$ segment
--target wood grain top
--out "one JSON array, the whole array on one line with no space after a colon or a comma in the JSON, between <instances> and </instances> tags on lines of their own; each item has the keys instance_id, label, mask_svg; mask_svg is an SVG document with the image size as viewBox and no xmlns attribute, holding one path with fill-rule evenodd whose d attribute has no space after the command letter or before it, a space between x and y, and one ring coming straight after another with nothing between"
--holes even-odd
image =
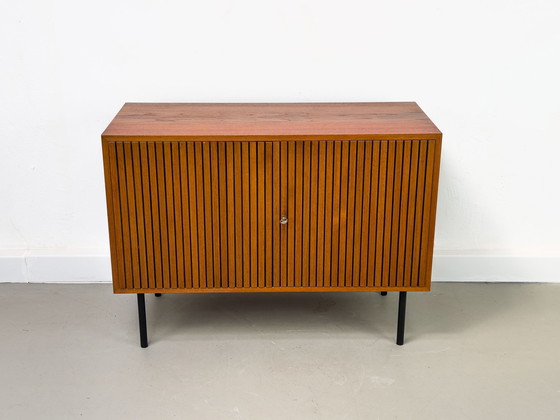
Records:
<instances>
[{"instance_id":1,"label":"wood grain top","mask_svg":"<svg viewBox=\"0 0 560 420\"><path fill-rule=\"evenodd\" d=\"M253 138L257 140L292 139L372 139L380 138L389 139L441 139L441 133L415 102L381 103L185 103L126 103L106 129L102 135L103 139L110 141L125 139L149 140L162 138L199 140Z\"/></svg>"}]
</instances>

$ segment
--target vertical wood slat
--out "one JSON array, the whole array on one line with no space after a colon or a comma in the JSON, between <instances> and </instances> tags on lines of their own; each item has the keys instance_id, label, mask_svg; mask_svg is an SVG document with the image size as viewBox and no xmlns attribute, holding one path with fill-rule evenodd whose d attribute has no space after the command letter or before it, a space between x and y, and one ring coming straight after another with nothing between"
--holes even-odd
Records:
<instances>
[{"instance_id":1,"label":"vertical wood slat","mask_svg":"<svg viewBox=\"0 0 560 420\"><path fill-rule=\"evenodd\" d=\"M143 281L146 288L155 288L155 278L156 274L155 267L155 260L153 226L153 222L151 202L152 200L151 195L149 166L150 166L148 155L148 148L147 144L138 144L140 158L141 184L143 200L142 204L143 208L144 221L146 258L146 277Z\"/></svg>"},{"instance_id":2,"label":"vertical wood slat","mask_svg":"<svg viewBox=\"0 0 560 420\"><path fill-rule=\"evenodd\" d=\"M310 142L303 142L303 161L301 179L301 183L303 184L302 193L303 194L302 199L302 246L301 275L301 284L304 288L309 286L309 274L310 242L309 238L310 230L310 202L311 198L310 193L311 187L310 183L311 179L309 175L311 166L311 146Z\"/></svg>"},{"instance_id":3,"label":"vertical wood slat","mask_svg":"<svg viewBox=\"0 0 560 420\"><path fill-rule=\"evenodd\" d=\"M287 263L286 267L287 273L285 286L290 287L295 286L295 278L294 261L295 257L294 253L295 247L295 232L294 228L295 224L295 182L295 175L296 171L295 162L295 142L291 141L287 143L287 190L288 194L287 201L287 215L288 223L286 224L287 230L287 242L285 246L287 253Z\"/></svg>"},{"instance_id":4,"label":"vertical wood slat","mask_svg":"<svg viewBox=\"0 0 560 420\"><path fill-rule=\"evenodd\" d=\"M440 143L426 140L384 141L181 142L109 142L104 157L109 163L111 230L112 251L116 257L113 274L120 289L161 289L300 287L425 287L431 267L433 212L437 183ZM288 225L278 223L283 215L288 217Z\"/></svg>"},{"instance_id":5,"label":"vertical wood slat","mask_svg":"<svg viewBox=\"0 0 560 420\"><path fill-rule=\"evenodd\" d=\"M404 269L406 261L405 256L406 250L405 250L407 234L407 220L409 203L408 201L410 185L411 148L411 142L403 142L402 175L401 186L400 209L398 232L398 258L396 270L396 281L395 285L402 287L404 283Z\"/></svg>"},{"instance_id":6,"label":"vertical wood slat","mask_svg":"<svg viewBox=\"0 0 560 420\"><path fill-rule=\"evenodd\" d=\"M378 260L380 260L380 256L376 255L378 232L378 217L380 208L379 203L379 196L381 163L385 159L381 159L382 142L375 142L372 146L372 153L371 176L369 196L369 226L367 260L367 285L370 287L379 286L377 269L378 265Z\"/></svg>"},{"instance_id":7,"label":"vertical wood slat","mask_svg":"<svg viewBox=\"0 0 560 420\"><path fill-rule=\"evenodd\" d=\"M349 146L348 142L342 142L341 147L341 167L340 190L339 236L339 267L338 282L337 286L342 287L346 286L346 246L347 224L347 212L349 176Z\"/></svg>"},{"instance_id":8,"label":"vertical wood slat","mask_svg":"<svg viewBox=\"0 0 560 420\"><path fill-rule=\"evenodd\" d=\"M128 186L129 190L134 189L134 209L136 220L138 264L138 278L136 283L140 288L148 286L144 283L147 278L147 261L146 257L147 251L146 249L145 228L143 206L143 196L140 155L138 144L130 144L130 149L132 166L131 181Z\"/></svg>"},{"instance_id":9,"label":"vertical wood slat","mask_svg":"<svg viewBox=\"0 0 560 420\"><path fill-rule=\"evenodd\" d=\"M152 220L153 241L154 257L154 276L150 283L154 288L163 287L161 281L163 270L161 248L161 242L160 223L158 199L158 180L157 175L156 152L155 143L148 143L147 150L147 157L149 165L149 180L150 200Z\"/></svg>"},{"instance_id":10,"label":"vertical wood slat","mask_svg":"<svg viewBox=\"0 0 560 420\"><path fill-rule=\"evenodd\" d=\"M199 262L198 271L197 287L206 288L207 284L207 267L206 262L209 256L207 255L205 241L206 237L205 214L204 189L204 177L203 164L204 158L203 156L202 145L199 143L194 144L193 163L195 176L193 176L194 188L196 192L196 196L195 200L197 221L196 221L198 228L198 235L194 238L198 239L197 247L198 251Z\"/></svg>"},{"instance_id":11,"label":"vertical wood slat","mask_svg":"<svg viewBox=\"0 0 560 420\"><path fill-rule=\"evenodd\" d=\"M266 239L266 251L265 262L266 278L264 281L264 286L269 287L273 287L274 265L278 263L275 259L275 243L278 243L278 239L275 233L279 224L279 219L275 213L277 209L277 205L275 201L273 190L274 186L274 162L273 147L272 143L268 142L265 145L263 161L265 162L265 202L264 209L265 215L264 227Z\"/></svg>"},{"instance_id":12,"label":"vertical wood slat","mask_svg":"<svg viewBox=\"0 0 560 420\"><path fill-rule=\"evenodd\" d=\"M187 144L180 142L179 147L180 184L180 192L182 216L181 216L183 232L183 238L184 264L185 278L183 282L183 287L189 289L193 288L193 264L196 264L193 260L193 254L191 246L191 216L192 210L189 203L190 197L190 185L188 177L187 154Z\"/></svg>"},{"instance_id":13,"label":"vertical wood slat","mask_svg":"<svg viewBox=\"0 0 560 420\"><path fill-rule=\"evenodd\" d=\"M182 193L180 157L179 150L180 143L175 142L170 145L172 166L173 190L173 197L174 209L172 209L175 222L174 230L175 238L175 248L176 252L174 256L176 263L176 276L171 278L171 288L175 288L184 287L186 277L184 268L185 262L184 240L185 236L183 231L184 227L182 216Z\"/></svg>"},{"instance_id":14,"label":"vertical wood slat","mask_svg":"<svg viewBox=\"0 0 560 420\"><path fill-rule=\"evenodd\" d=\"M243 244L243 270L242 279L244 287L250 287L251 285L251 231L251 221L250 184L249 151L249 144L242 142L241 147L242 169L241 167L242 179L241 185L242 187L242 203L243 207L242 212L242 231L239 233Z\"/></svg>"},{"instance_id":15,"label":"vertical wood slat","mask_svg":"<svg viewBox=\"0 0 560 420\"><path fill-rule=\"evenodd\" d=\"M108 162L110 177L110 181L106 179L106 183L110 182L110 190L107 195L110 207L108 207L109 213L109 218L113 220L113 229L108 230L111 236L112 269L113 279L116 287L122 289L126 289L126 276L124 260L124 245L125 240L121 211L121 206L119 181L121 177L118 167L117 149L118 145L113 143L106 145L108 158ZM111 220L109 224L111 227Z\"/></svg>"},{"instance_id":16,"label":"vertical wood slat","mask_svg":"<svg viewBox=\"0 0 560 420\"><path fill-rule=\"evenodd\" d=\"M362 288L370 285L368 281L368 268L369 264L368 257L368 250L370 243L370 235L373 239L376 235L371 233L370 216L373 212L374 208L370 203L373 196L371 193L371 187L373 183L372 160L372 151L373 147L372 142L365 142L364 147L363 180L362 191L362 204L361 240L362 242L360 248L360 265L359 284Z\"/></svg>"},{"instance_id":17,"label":"vertical wood slat","mask_svg":"<svg viewBox=\"0 0 560 420\"><path fill-rule=\"evenodd\" d=\"M196 162L194 144L188 143L186 146L187 163L188 171L188 196L190 219L190 236L191 252L192 288L200 288L200 269L201 265L199 255L199 245L198 241L200 225L199 224L197 204L197 185L195 160Z\"/></svg>"},{"instance_id":18,"label":"vertical wood slat","mask_svg":"<svg viewBox=\"0 0 560 420\"><path fill-rule=\"evenodd\" d=\"M403 155L403 145L402 141L396 141L395 144L394 176L392 192L392 210L391 233L391 238L389 246L390 248L389 275L388 282L391 287L395 287L397 284L397 272L398 250L399 238L400 216L400 206L402 173Z\"/></svg>"},{"instance_id":19,"label":"vertical wood slat","mask_svg":"<svg viewBox=\"0 0 560 420\"><path fill-rule=\"evenodd\" d=\"M357 142L356 161L356 180L355 184L356 188L355 194L354 219L354 245L352 254L350 257L350 261L353 257L352 280L352 286L359 287L361 284L361 274L360 265L361 261L362 231L363 196L364 172L365 148L364 142Z\"/></svg>"},{"instance_id":20,"label":"vertical wood slat","mask_svg":"<svg viewBox=\"0 0 560 420\"><path fill-rule=\"evenodd\" d=\"M430 207L432 204L431 197L433 186L433 177L435 153L435 148L436 146L434 142L426 143L427 151L424 190L424 194L422 214L422 223L420 253L420 264L419 271L417 275L418 281L418 286L424 286L426 281L426 268L429 263L428 260L433 251L432 248L428 249L428 236L429 230L425 227L429 227L431 222Z\"/></svg>"},{"instance_id":21,"label":"vertical wood slat","mask_svg":"<svg viewBox=\"0 0 560 420\"><path fill-rule=\"evenodd\" d=\"M303 142L295 142L295 185L294 192L295 196L294 200L295 202L294 219L292 222L295 239L294 242L294 286L301 287L302 285L302 256L303 252L302 248L303 240L302 230L303 224L303 167L304 153Z\"/></svg>"},{"instance_id":22,"label":"vertical wood slat","mask_svg":"<svg viewBox=\"0 0 560 420\"><path fill-rule=\"evenodd\" d=\"M206 288L213 288L214 274L213 241L213 234L214 224L212 220L212 183L210 157L210 148L208 144L201 145L202 165L202 183L201 188L203 192L203 197L201 203L203 203L204 209L204 213L203 217L205 230L204 233L204 240L205 246L204 253L206 261L206 276L202 279L202 283L201 287Z\"/></svg>"},{"instance_id":23,"label":"vertical wood slat","mask_svg":"<svg viewBox=\"0 0 560 420\"><path fill-rule=\"evenodd\" d=\"M385 195L384 199L385 203L385 213L383 217L383 224L384 228L383 235L383 244L382 271L381 286L390 286L390 272L391 242L392 230L393 208L393 196L394 192L393 187L394 183L395 151L395 142L388 142L387 155L387 167L385 191Z\"/></svg>"},{"instance_id":24,"label":"vertical wood slat","mask_svg":"<svg viewBox=\"0 0 560 420\"><path fill-rule=\"evenodd\" d=\"M318 166L319 148L317 143L310 143L310 157L311 161L309 177L310 179L310 211L309 216L310 220L309 235L309 286L317 286L317 235L319 227L318 218Z\"/></svg>"},{"instance_id":25,"label":"vertical wood slat","mask_svg":"<svg viewBox=\"0 0 560 420\"><path fill-rule=\"evenodd\" d=\"M134 177L132 144L128 143L123 143L126 178L126 187L128 206L129 229L130 235L130 247L132 270L132 283L134 288L141 288L140 256L140 247L138 235L138 227L140 219L137 216L135 181Z\"/></svg>"},{"instance_id":26,"label":"vertical wood slat","mask_svg":"<svg viewBox=\"0 0 560 420\"><path fill-rule=\"evenodd\" d=\"M439 177L441 150L442 143L440 138L439 140L429 143L434 149L434 155L432 163L433 170L432 175L430 203L430 208L429 225L427 228L428 240L426 252L427 264L422 277L423 281L421 285L426 286L430 284L431 280L432 269L434 240L434 232L436 212Z\"/></svg>"},{"instance_id":27,"label":"vertical wood slat","mask_svg":"<svg viewBox=\"0 0 560 420\"><path fill-rule=\"evenodd\" d=\"M210 223L212 226L212 233L210 239L212 243L212 261L213 275L211 281L212 287L218 288L221 287L222 281L222 266L223 262L221 256L222 251L221 246L221 235L220 231L225 227L220 224L220 188L218 166L218 143L210 143L208 146L209 151L210 169L210 176L211 180L210 184L211 192L211 212Z\"/></svg>"},{"instance_id":28,"label":"vertical wood slat","mask_svg":"<svg viewBox=\"0 0 560 420\"><path fill-rule=\"evenodd\" d=\"M128 210L127 178L126 169L126 158L124 152L124 145L121 143L117 145L116 155L117 165L117 171L119 178L119 189L118 196L120 204L120 210L122 225L123 253L123 261L125 276L123 283L128 288L134 288L132 263L132 253L131 249L132 237L130 226L130 218Z\"/></svg>"},{"instance_id":29,"label":"vertical wood slat","mask_svg":"<svg viewBox=\"0 0 560 420\"><path fill-rule=\"evenodd\" d=\"M257 154L257 145L253 142L249 144L248 168L249 166L249 180L250 184L249 189L249 217L250 229L249 233L250 243L250 287L258 287L258 255L259 251L258 244L258 193Z\"/></svg>"},{"instance_id":30,"label":"vertical wood slat","mask_svg":"<svg viewBox=\"0 0 560 420\"><path fill-rule=\"evenodd\" d=\"M173 284L176 284L177 273L176 250L175 225L174 203L173 190L174 186L171 150L171 144L168 142L163 142L163 156L165 177L164 177L166 197L165 205L167 212L166 223L168 243L168 261L169 277L166 279L165 288L173 288Z\"/></svg>"},{"instance_id":31,"label":"vertical wood slat","mask_svg":"<svg viewBox=\"0 0 560 420\"><path fill-rule=\"evenodd\" d=\"M415 204L416 202L417 188L418 172L419 142L412 142L411 149L411 161L410 174L408 199L409 207L407 214L407 236L405 246L404 277L405 282L411 278L412 272L413 249L414 239Z\"/></svg>"},{"instance_id":32,"label":"vertical wood slat","mask_svg":"<svg viewBox=\"0 0 560 420\"><path fill-rule=\"evenodd\" d=\"M265 226L266 181L265 143L259 143L255 145L257 149L255 161L257 168L256 174L257 190L257 210L256 214L257 224L257 237L256 239L257 247L258 269L256 287L265 287L266 283L265 259L267 256L267 238Z\"/></svg>"},{"instance_id":33,"label":"vertical wood slat","mask_svg":"<svg viewBox=\"0 0 560 420\"><path fill-rule=\"evenodd\" d=\"M348 168L347 203L346 224L347 225L346 232L347 237L345 262L346 268L344 277L345 279L344 286L353 286L353 270L354 238L354 220L357 179L356 167L357 155L357 142L349 142L348 159L349 163Z\"/></svg>"},{"instance_id":34,"label":"vertical wood slat","mask_svg":"<svg viewBox=\"0 0 560 420\"><path fill-rule=\"evenodd\" d=\"M234 157L233 162L234 168L233 173L236 179L231 181L235 184L234 190L235 194L233 198L235 202L235 216L234 220L235 232L235 246L236 252L235 269L235 286L240 288L244 286L244 279L245 271L244 262L245 249L244 232L246 220L246 212L243 200L246 194L243 187L243 183L247 179L243 172L242 155L242 146L240 142L233 145L233 153Z\"/></svg>"},{"instance_id":35,"label":"vertical wood slat","mask_svg":"<svg viewBox=\"0 0 560 420\"><path fill-rule=\"evenodd\" d=\"M216 169L218 173L219 203L218 210L219 214L218 216L220 228L220 250L221 280L220 287L230 287L230 282L229 280L231 259L230 258L230 250L228 246L229 232L234 226L228 226L228 212L232 211L228 207L228 198L227 196L229 187L228 178L228 170L226 150L226 143L221 143L216 146L217 152L216 161Z\"/></svg>"},{"instance_id":36,"label":"vertical wood slat","mask_svg":"<svg viewBox=\"0 0 560 420\"><path fill-rule=\"evenodd\" d=\"M326 156L326 145L323 143L319 143L318 148L318 178L317 195L318 193L317 204L318 209L317 212L317 229L316 272L316 285L320 287L324 285L324 267L325 263L324 256L324 239L325 235L324 226L327 221L324 219L325 203L325 178Z\"/></svg>"},{"instance_id":37,"label":"vertical wood slat","mask_svg":"<svg viewBox=\"0 0 560 420\"><path fill-rule=\"evenodd\" d=\"M342 146L341 142L333 142L333 189L332 212L331 251L331 272L330 286L338 286L339 272L339 241L340 237L339 233L340 229L340 195L341 173L341 159L342 155L341 150Z\"/></svg>"},{"instance_id":38,"label":"vertical wood slat","mask_svg":"<svg viewBox=\"0 0 560 420\"><path fill-rule=\"evenodd\" d=\"M419 281L418 276L420 268L420 254L422 226L422 216L425 185L424 186L425 178L425 173L427 145L426 142L421 142L419 146L418 176L417 181L417 188L415 209L414 238L412 264L411 281L414 286L418 286Z\"/></svg>"},{"instance_id":39,"label":"vertical wood slat","mask_svg":"<svg viewBox=\"0 0 560 420\"><path fill-rule=\"evenodd\" d=\"M240 202L239 198L235 196L235 188L239 183L235 176L236 172L234 170L234 144L228 143L224 145L227 171L227 206L225 206L225 211L227 212L228 240L228 287L232 288L236 287L236 264L237 264L236 260L239 256L236 252L236 230L237 226L236 219L236 214L239 218L239 213L237 206Z\"/></svg>"},{"instance_id":40,"label":"vertical wood slat","mask_svg":"<svg viewBox=\"0 0 560 420\"><path fill-rule=\"evenodd\" d=\"M383 275L383 251L385 207L385 193L387 174L387 159L388 155L387 151L388 143L384 141L380 143L378 179L377 190L374 192L377 196L376 239L375 237L376 247L371 251L375 258L375 269L374 282L375 286L380 287L383 285L382 277Z\"/></svg>"},{"instance_id":41,"label":"vertical wood slat","mask_svg":"<svg viewBox=\"0 0 560 420\"><path fill-rule=\"evenodd\" d=\"M333 183L333 142L328 142L325 146L325 174L324 191L325 189L324 221L319 224L324 230L323 241L323 260L324 262L322 286L332 286L331 271L332 249L332 235Z\"/></svg>"}]
</instances>

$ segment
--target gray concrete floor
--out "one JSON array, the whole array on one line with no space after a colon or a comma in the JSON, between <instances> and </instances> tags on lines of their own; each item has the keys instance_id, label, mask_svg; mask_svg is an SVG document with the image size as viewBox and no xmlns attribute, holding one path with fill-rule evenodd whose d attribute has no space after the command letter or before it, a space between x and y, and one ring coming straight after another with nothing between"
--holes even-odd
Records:
<instances>
[{"instance_id":1,"label":"gray concrete floor","mask_svg":"<svg viewBox=\"0 0 560 420\"><path fill-rule=\"evenodd\" d=\"M139 348L135 295L113 295L110 285L35 285L0 284L0 419L291 419L560 419L560 284L477 284L435 283L431 293L409 293L405 345L401 347L394 344L397 303L396 292L384 297L374 293L199 294L165 295L160 299L147 294L149 349Z\"/></svg>"}]
</instances>

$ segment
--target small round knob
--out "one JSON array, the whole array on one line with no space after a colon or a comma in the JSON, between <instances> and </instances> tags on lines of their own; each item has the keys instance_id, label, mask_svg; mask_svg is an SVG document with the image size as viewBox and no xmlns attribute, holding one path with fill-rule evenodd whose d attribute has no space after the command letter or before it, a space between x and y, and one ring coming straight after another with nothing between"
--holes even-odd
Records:
<instances>
[{"instance_id":1,"label":"small round knob","mask_svg":"<svg viewBox=\"0 0 560 420\"><path fill-rule=\"evenodd\" d=\"M283 216L282 216L280 220L280 224L284 225L288 223L288 221L287 217Z\"/></svg>"}]
</instances>

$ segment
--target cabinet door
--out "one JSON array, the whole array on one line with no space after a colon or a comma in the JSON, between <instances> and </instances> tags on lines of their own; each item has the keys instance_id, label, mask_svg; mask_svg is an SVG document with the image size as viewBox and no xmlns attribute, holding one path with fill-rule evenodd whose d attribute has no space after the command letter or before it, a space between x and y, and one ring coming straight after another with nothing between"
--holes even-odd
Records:
<instances>
[{"instance_id":1,"label":"cabinet door","mask_svg":"<svg viewBox=\"0 0 560 420\"><path fill-rule=\"evenodd\" d=\"M433 242L435 203L440 143L432 140L392 140L388 141L324 141L286 142L281 144L281 213L287 215L288 223L281 229L281 245L280 285L290 287L360 288L379 288L384 291L393 288L429 288Z\"/></svg>"},{"instance_id":2,"label":"cabinet door","mask_svg":"<svg viewBox=\"0 0 560 420\"><path fill-rule=\"evenodd\" d=\"M274 277L279 278L280 237L280 191L279 144L268 142L143 142L109 142L106 146L110 180L109 206L110 234L115 291L125 292L181 289L186 290L258 288L272 287Z\"/></svg>"}]
</instances>

